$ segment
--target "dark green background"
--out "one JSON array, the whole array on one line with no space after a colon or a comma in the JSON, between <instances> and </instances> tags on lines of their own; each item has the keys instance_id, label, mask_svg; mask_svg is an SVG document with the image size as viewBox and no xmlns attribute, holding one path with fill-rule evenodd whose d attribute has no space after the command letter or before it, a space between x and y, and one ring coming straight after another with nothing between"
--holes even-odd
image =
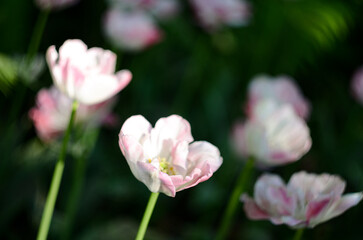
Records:
<instances>
[{"instance_id":1,"label":"dark green background","mask_svg":"<svg viewBox=\"0 0 363 240\"><path fill-rule=\"evenodd\" d=\"M180 15L173 20L159 24L165 34L163 42L138 53L118 52L121 68L131 69L134 79L119 95L119 100L114 110L120 117L119 127L112 129L102 129L95 146L87 162L86 175L71 239L133 239L150 193L145 186L134 178L118 146L118 132L123 122L131 115L142 114L153 124L160 118L174 113L182 116L190 122L195 140L206 140L218 146L224 159L223 165L210 180L190 189L178 192L174 199L161 194L154 211L146 238L151 239L212 239L236 177L245 163L233 153L230 142L231 127L236 120L243 117L243 105L246 99L246 86L254 75L264 73L272 75L286 74L294 77L312 106L312 113L308 123L313 141L312 149L299 161L290 165L267 170L281 174L286 181L295 171L304 170L317 173L326 172L339 175L347 181L347 192L363 191L363 106L359 105L351 95L350 82L354 71L363 64L363 1L355 0L338 1L334 0L252 0L253 16L248 26L239 28L225 28L213 34L207 33L197 25L187 2L183 1ZM0 239L35 239L44 202L58 152L56 144L49 147L38 140L31 122L28 117L28 111L34 104L36 93L40 88L50 86L52 82L47 68L38 81L27 86L25 98L21 103L21 111L10 124L9 116L24 84L19 80L6 95L0 94L0 134L1 138L0 167ZM112 48L102 33L102 16L108 6L102 0L82 0L77 6L50 14L40 46L41 54L51 45L60 46L66 39L77 38L81 39L89 46ZM0 53L8 55L25 54L39 11L30 0L1 0L0 5ZM363 203L340 216L305 232L304 239L363 239ZM291 239L294 232L285 226L274 226L269 221L254 222L246 219L241 204L229 239ZM69 155L52 223L49 239L60 239L65 228L64 212L76 161ZM248 188L250 193L254 182L261 172L256 170Z\"/></svg>"}]
</instances>

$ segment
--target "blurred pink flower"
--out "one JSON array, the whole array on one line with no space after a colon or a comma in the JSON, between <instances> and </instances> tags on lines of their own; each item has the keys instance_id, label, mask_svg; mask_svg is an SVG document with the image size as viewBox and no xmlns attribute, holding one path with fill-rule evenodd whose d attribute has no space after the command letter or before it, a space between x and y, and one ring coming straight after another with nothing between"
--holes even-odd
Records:
<instances>
[{"instance_id":1,"label":"blurred pink flower","mask_svg":"<svg viewBox=\"0 0 363 240\"><path fill-rule=\"evenodd\" d=\"M29 111L29 116L33 121L39 137L44 141L48 142L55 139L62 134L67 128L71 112L72 104L72 100L61 92L54 86L48 89L41 89L38 93L36 99L36 106ZM75 123L82 123L91 127L97 126L107 119L110 114L110 110L114 104L114 99L108 99L107 101L93 105L88 105L80 104L77 111Z\"/></svg>"},{"instance_id":2,"label":"blurred pink flower","mask_svg":"<svg viewBox=\"0 0 363 240\"><path fill-rule=\"evenodd\" d=\"M359 103L363 105L363 67L360 67L355 73L352 80L351 84L351 88L354 96L357 100Z\"/></svg>"},{"instance_id":3,"label":"blurred pink flower","mask_svg":"<svg viewBox=\"0 0 363 240\"><path fill-rule=\"evenodd\" d=\"M261 100L254 107L252 116L244 123L237 123L234 128L233 133L233 140L237 153L245 157L253 156L256 160L256 164L263 166L273 166L285 164L299 160L311 148L311 139L308 127L303 119L296 115L291 106L287 104L281 106L272 100Z\"/></svg>"},{"instance_id":4,"label":"blurred pink flower","mask_svg":"<svg viewBox=\"0 0 363 240\"><path fill-rule=\"evenodd\" d=\"M210 178L213 174L222 164L222 160L218 148L207 142L203 141L198 141L191 143L193 139L189 122L177 115L172 115L166 118L160 118L153 129L151 125L142 115L133 116L126 120L121 129L119 136L119 146L132 172L136 178L147 186L151 192L162 192L167 195L174 197L177 192L194 186Z\"/></svg>"},{"instance_id":5,"label":"blurred pink flower","mask_svg":"<svg viewBox=\"0 0 363 240\"><path fill-rule=\"evenodd\" d=\"M243 26L247 24L250 18L251 14L251 9L250 4L243 0L190 0L195 12L196 16L200 22L200 24L208 30L214 30L219 28L224 25L233 26Z\"/></svg>"},{"instance_id":6,"label":"blurred pink flower","mask_svg":"<svg viewBox=\"0 0 363 240\"><path fill-rule=\"evenodd\" d=\"M48 10L61 9L68 7L77 3L80 0L35 0L37 6L42 9L44 10Z\"/></svg>"},{"instance_id":7,"label":"blurred pink flower","mask_svg":"<svg viewBox=\"0 0 363 240\"><path fill-rule=\"evenodd\" d=\"M180 6L178 1L176 0L110 0L109 2L111 3L111 7L114 8L122 9L126 11L144 11L151 14L157 18L160 19L168 19L174 17L179 11Z\"/></svg>"},{"instance_id":8,"label":"blurred pink flower","mask_svg":"<svg viewBox=\"0 0 363 240\"><path fill-rule=\"evenodd\" d=\"M49 67L54 83L60 90L71 98L76 100L84 104L94 104L102 102L114 96L126 86L131 80L132 76L129 70L123 70L115 73L116 56L113 52L99 48L93 48L87 49L87 46L80 40L68 40L59 48L59 55L54 46L48 48L46 56Z\"/></svg>"},{"instance_id":9,"label":"blurred pink flower","mask_svg":"<svg viewBox=\"0 0 363 240\"><path fill-rule=\"evenodd\" d=\"M251 83L249 84L247 108L247 112L249 115L251 110L252 112L254 107L261 99L272 99L281 104L287 103L292 105L296 113L301 117L305 119L309 118L310 110L310 105L308 101L304 98L294 80L288 76L284 76L270 77L266 75L259 75L252 79Z\"/></svg>"},{"instance_id":10,"label":"blurred pink flower","mask_svg":"<svg viewBox=\"0 0 363 240\"><path fill-rule=\"evenodd\" d=\"M116 10L111 9L106 14L104 27L105 29L105 33L110 39L113 44L118 47L122 49L133 51L141 50L151 45L158 43L162 37L162 33L154 22L152 18L146 14L142 12L123 12Z\"/></svg>"},{"instance_id":11,"label":"blurred pink flower","mask_svg":"<svg viewBox=\"0 0 363 240\"><path fill-rule=\"evenodd\" d=\"M345 188L345 182L337 176L326 174L309 174L302 171L293 175L290 180L287 186L279 176L271 174L265 174L260 177L256 183L254 189L254 200L244 193L241 198L244 203L244 209L248 217L255 220L268 219L275 224L286 224L294 228L302 228L307 227L312 228L319 224L337 216L341 214L353 206L357 205L362 199L362 192L342 195Z\"/></svg>"}]
</instances>

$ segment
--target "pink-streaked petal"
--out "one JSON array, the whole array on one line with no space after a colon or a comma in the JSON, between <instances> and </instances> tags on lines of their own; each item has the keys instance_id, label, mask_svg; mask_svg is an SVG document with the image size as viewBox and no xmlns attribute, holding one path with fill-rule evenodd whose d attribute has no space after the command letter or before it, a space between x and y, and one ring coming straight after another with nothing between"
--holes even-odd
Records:
<instances>
[{"instance_id":1,"label":"pink-streaked petal","mask_svg":"<svg viewBox=\"0 0 363 240\"><path fill-rule=\"evenodd\" d=\"M286 188L285 184L279 176L270 174L263 174L258 180L255 185L254 192L254 196L259 207L263 209L273 215L289 215L293 213L295 206L294 198L290 196Z\"/></svg>"},{"instance_id":2,"label":"pink-streaked petal","mask_svg":"<svg viewBox=\"0 0 363 240\"><path fill-rule=\"evenodd\" d=\"M241 197L241 201L244 202L244 206L243 207L246 214L249 219L257 220L268 219L269 219L269 214L260 208L259 207L254 200L247 195L245 194L244 193Z\"/></svg>"},{"instance_id":3,"label":"pink-streaked petal","mask_svg":"<svg viewBox=\"0 0 363 240\"><path fill-rule=\"evenodd\" d=\"M347 194L341 197L341 198L335 206L328 212L324 218L324 221L328 220L341 214L350 208L356 205L362 200L363 196L362 192L358 192L360 193L353 193Z\"/></svg>"},{"instance_id":4,"label":"pink-streaked petal","mask_svg":"<svg viewBox=\"0 0 363 240\"><path fill-rule=\"evenodd\" d=\"M59 55L60 55L62 59L59 60L61 60L76 57L74 58L78 58L86 53L87 49L87 45L80 40L76 39L72 39L70 40L66 40L63 45L59 48Z\"/></svg>"},{"instance_id":5,"label":"pink-streaked petal","mask_svg":"<svg viewBox=\"0 0 363 240\"><path fill-rule=\"evenodd\" d=\"M301 201L304 202L313 200L317 195L322 194L333 194L333 196L340 196L343 192L345 188L345 183L340 177L327 174L319 174L321 175L305 173L307 172L302 171L292 175L288 184L288 189L291 191L295 191L297 188L303 195Z\"/></svg>"},{"instance_id":6,"label":"pink-streaked petal","mask_svg":"<svg viewBox=\"0 0 363 240\"><path fill-rule=\"evenodd\" d=\"M174 184L172 180L172 177L174 176L169 176L169 175L163 172L159 172L159 177L161 182L160 191L164 193L168 196L175 197L176 191L175 185Z\"/></svg>"},{"instance_id":7,"label":"pink-streaked petal","mask_svg":"<svg viewBox=\"0 0 363 240\"><path fill-rule=\"evenodd\" d=\"M220 155L219 149L210 143L205 141L196 141L189 145L189 151L188 160L192 165L199 166L205 164L209 165L212 172L215 172L221 165L223 161L222 157Z\"/></svg>"},{"instance_id":8,"label":"pink-streaked petal","mask_svg":"<svg viewBox=\"0 0 363 240\"><path fill-rule=\"evenodd\" d=\"M308 223L311 219L316 217L324 211L328 207L331 200L330 198L325 198L327 199L323 199L309 202L307 206L306 215L306 220Z\"/></svg>"},{"instance_id":9,"label":"pink-streaked petal","mask_svg":"<svg viewBox=\"0 0 363 240\"><path fill-rule=\"evenodd\" d=\"M184 177L187 171L187 163L188 165L187 158L189 153L189 149L188 142L184 141L180 142L178 142L176 146L173 149L171 154L172 156L172 163L175 168L176 166L176 172Z\"/></svg>"},{"instance_id":10,"label":"pink-streaked petal","mask_svg":"<svg viewBox=\"0 0 363 240\"><path fill-rule=\"evenodd\" d=\"M82 85L76 91L75 96L77 100L84 104L89 104L87 105L99 103L108 99L112 97L116 94L128 84L131 79L131 73L125 70L125 72L120 73L117 77L112 75L93 75L89 76L84 80Z\"/></svg>"},{"instance_id":11,"label":"pink-streaked petal","mask_svg":"<svg viewBox=\"0 0 363 240\"><path fill-rule=\"evenodd\" d=\"M139 161L135 163L132 163L128 162L131 170L134 175L137 179L145 184L151 192L160 192L161 188L161 186L160 171L151 164Z\"/></svg>"},{"instance_id":12,"label":"pink-streaked petal","mask_svg":"<svg viewBox=\"0 0 363 240\"><path fill-rule=\"evenodd\" d=\"M144 137L150 134L150 132L152 128L151 124L141 115L134 115L136 116L132 116L125 121L122 127L120 132L120 136L127 135L129 135L133 137L137 142L141 142Z\"/></svg>"},{"instance_id":13,"label":"pink-streaked petal","mask_svg":"<svg viewBox=\"0 0 363 240\"><path fill-rule=\"evenodd\" d=\"M119 146L127 161L130 162L136 162L146 160L144 155L144 151L142 147L134 136L128 135L123 135L120 132L119 137Z\"/></svg>"},{"instance_id":14,"label":"pink-streaked petal","mask_svg":"<svg viewBox=\"0 0 363 240\"><path fill-rule=\"evenodd\" d=\"M164 118L162 118L157 121L153 130L153 137L157 138L156 141L159 141L159 143L167 139L171 139L177 141L186 141L189 143L193 141L193 138L191 134L191 128L189 122L180 116L176 115L171 115L171 116Z\"/></svg>"},{"instance_id":15,"label":"pink-streaked petal","mask_svg":"<svg viewBox=\"0 0 363 240\"><path fill-rule=\"evenodd\" d=\"M89 59L94 61L92 65L100 70L99 73L106 74L113 74L115 71L117 57L116 54L108 50L105 50L101 48L96 47L92 47L94 48L90 48L87 52L87 55Z\"/></svg>"}]
</instances>

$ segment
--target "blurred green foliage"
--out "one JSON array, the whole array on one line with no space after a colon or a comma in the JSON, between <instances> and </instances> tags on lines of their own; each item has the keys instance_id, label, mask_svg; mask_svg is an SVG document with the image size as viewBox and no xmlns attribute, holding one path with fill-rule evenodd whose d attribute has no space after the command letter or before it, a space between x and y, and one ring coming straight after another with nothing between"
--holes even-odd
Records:
<instances>
[{"instance_id":1,"label":"blurred green foliage","mask_svg":"<svg viewBox=\"0 0 363 240\"><path fill-rule=\"evenodd\" d=\"M286 181L293 172L302 169L313 172L327 172L341 175L347 182L347 191L361 191L363 186L363 108L350 95L350 79L356 69L363 64L363 2L356 0L252 0L253 16L249 25L241 28L226 28L213 34L207 33L198 26L187 1L180 1L183 8L180 15L171 21L160 24L165 34L161 43L139 53L130 53L118 51L120 66L131 70L134 76L131 84L119 94L119 101L114 110L120 117L120 125L114 129L101 129L94 148L86 162L85 177L70 239L132 239L143 213L149 194L147 188L133 177L118 147L118 133L123 121L133 114L142 114L151 122L173 113L180 114L191 123L194 139L209 141L220 148L224 161L222 166L210 180L195 187L178 193L175 199L160 195L146 239L212 239L236 177L245 162L236 157L230 145L230 131L234 121L242 117L248 81L256 74L265 73L273 75L287 74L296 79L306 97L310 99L313 111L308 124L311 129L313 144L311 151L299 161L291 165L267 170L280 173ZM19 81L15 82L15 75L8 58L14 55L25 53L39 12L31 1L26 0L0 1L0 28L2 35L0 39L0 76L11 76L0 80L0 90L9 94L0 94L1 117L0 122L0 239L34 239L37 231L42 210L60 143L49 145L40 142L28 117L28 111L34 104L36 91L53 83L47 70L33 87L28 89ZM107 3L97 0L82 0L79 4L71 8L50 14L40 48L42 54L50 44L60 46L66 39L79 38L90 46L113 48L104 37L102 29L102 19ZM363 207L361 203L340 217L305 232L304 239L361 239L363 234L360 226L363 213ZM293 231L284 226L275 226L268 222L253 222L246 219L241 206L229 239L291 239ZM67 225L65 213L77 162L70 151L52 224L49 239L60 239ZM19 104L21 110L13 117L9 116L14 106ZM26 90L24 100L19 100L18 92ZM257 171L250 183L250 192L254 181L261 172Z\"/></svg>"}]
</instances>

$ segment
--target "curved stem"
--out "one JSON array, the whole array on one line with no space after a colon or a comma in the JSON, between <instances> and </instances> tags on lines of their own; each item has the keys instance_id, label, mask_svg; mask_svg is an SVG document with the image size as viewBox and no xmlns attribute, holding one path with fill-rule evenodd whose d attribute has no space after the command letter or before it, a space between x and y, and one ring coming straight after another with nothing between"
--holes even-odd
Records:
<instances>
[{"instance_id":1,"label":"curved stem","mask_svg":"<svg viewBox=\"0 0 363 240\"><path fill-rule=\"evenodd\" d=\"M49 14L49 10L43 10L45 11L41 11L39 15L33 32L28 49L27 55L26 58L26 64L28 65L34 57L36 54L39 48L40 42L43 35L44 30Z\"/></svg>"},{"instance_id":2,"label":"curved stem","mask_svg":"<svg viewBox=\"0 0 363 240\"><path fill-rule=\"evenodd\" d=\"M302 237L304 230L303 228L299 229L298 229L295 234L293 238L293 240L300 240Z\"/></svg>"},{"instance_id":3,"label":"curved stem","mask_svg":"<svg viewBox=\"0 0 363 240\"><path fill-rule=\"evenodd\" d=\"M138 231L137 235L135 239L137 240L141 240L143 239L151 216L155 205L159 195L159 193L151 193L147 206L145 210L143 218Z\"/></svg>"},{"instance_id":4,"label":"curved stem","mask_svg":"<svg viewBox=\"0 0 363 240\"><path fill-rule=\"evenodd\" d=\"M72 107L72 111L67 129L64 136L61 150L58 161L57 161L53 175L52 181L50 187L44 209L39 229L38 231L37 240L43 240L47 239L47 237L51 220L53 214L54 208L58 193L60 184L62 177L64 168L65 158L67 150L68 143L70 136L78 105L77 101L73 101Z\"/></svg>"},{"instance_id":5,"label":"curved stem","mask_svg":"<svg viewBox=\"0 0 363 240\"><path fill-rule=\"evenodd\" d=\"M85 155L84 155L75 160L75 166L73 179L71 188L69 196L67 202L65 217L65 228L63 232L62 233L62 238L60 239L70 239L71 234L73 229L72 228L77 211L79 200L81 193L84 180L84 176L85 172L87 156Z\"/></svg>"},{"instance_id":6,"label":"curved stem","mask_svg":"<svg viewBox=\"0 0 363 240\"><path fill-rule=\"evenodd\" d=\"M240 196L242 194L246 187L247 182L250 177L251 173L252 168L253 170L254 161L252 157L250 157L245 166L238 179L232 194L231 195L228 205L224 213L221 224L218 231L216 239L219 240L226 239L232 220L235 214L236 209L238 205Z\"/></svg>"}]
</instances>

